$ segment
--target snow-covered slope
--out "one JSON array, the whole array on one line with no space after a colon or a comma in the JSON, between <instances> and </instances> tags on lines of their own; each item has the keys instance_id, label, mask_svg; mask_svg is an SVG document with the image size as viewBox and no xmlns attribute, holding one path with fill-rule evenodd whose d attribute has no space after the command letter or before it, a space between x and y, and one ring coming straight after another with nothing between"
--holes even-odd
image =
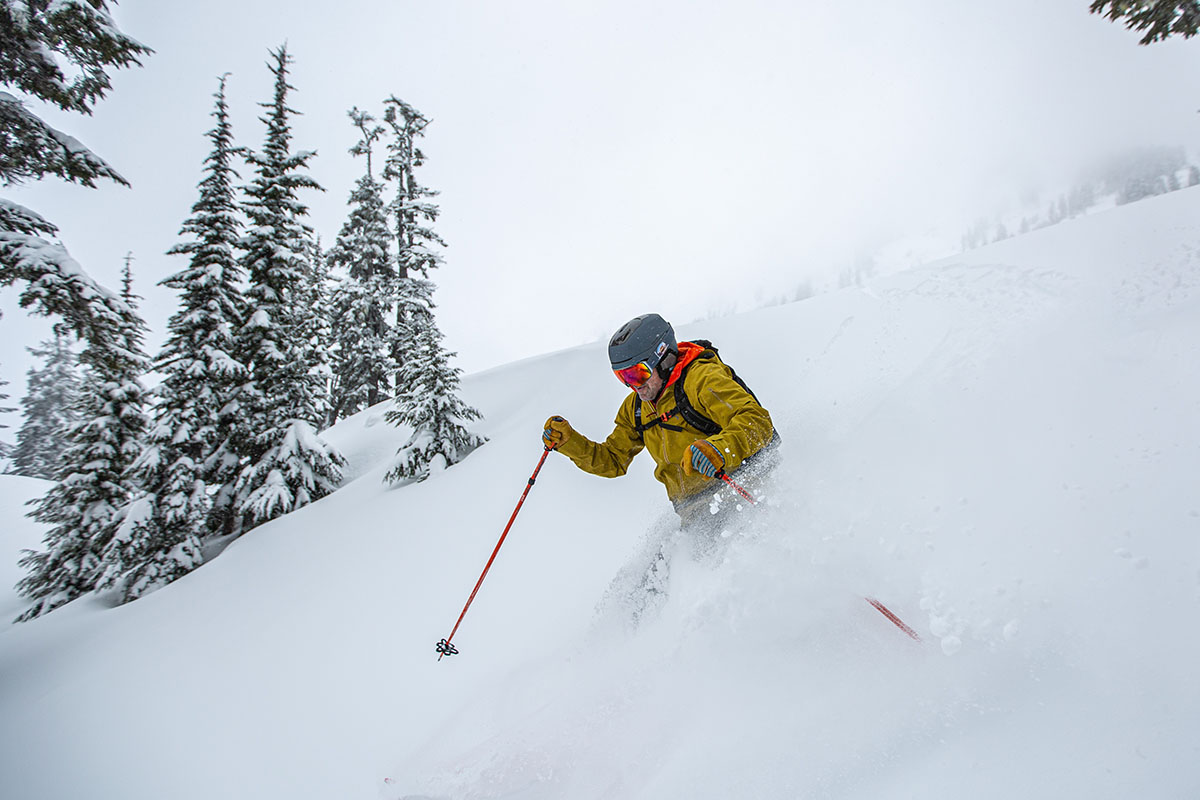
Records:
<instances>
[{"instance_id":1,"label":"snow-covered slope","mask_svg":"<svg viewBox=\"0 0 1200 800\"><path fill-rule=\"evenodd\" d=\"M375 408L343 423L330 434L350 455L353 481L333 496L241 538L213 562L168 588L119 609L96 597L0 633L0 794L15 798L368 798L1089 797L1194 797L1200 795L1200 690L1195 677L1200 586L1200 191L1188 190L1031 234L851 290L679 330L681 336L711 338L774 414L787 456L761 502L714 554L671 540L669 508L644 455L622 481L591 478L552 453L455 640L463 653L438 662L432 646L448 633L541 453L540 423L559 412L596 439L606 435L623 390L609 375L600 342L467 377L464 396L484 412L488 443L463 463L420 484L386 489L380 479L398 437ZM673 552L669 600L658 614L630 627L621 592L662 539ZM878 596L923 635L914 643L862 600Z\"/></svg>"}]
</instances>

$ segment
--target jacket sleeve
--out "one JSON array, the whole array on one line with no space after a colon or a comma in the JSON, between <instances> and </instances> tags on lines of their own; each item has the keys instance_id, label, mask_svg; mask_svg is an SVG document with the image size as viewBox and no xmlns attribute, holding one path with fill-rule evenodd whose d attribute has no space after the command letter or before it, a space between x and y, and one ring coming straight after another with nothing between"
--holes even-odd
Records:
<instances>
[{"instance_id":1,"label":"jacket sleeve","mask_svg":"<svg viewBox=\"0 0 1200 800\"><path fill-rule=\"evenodd\" d=\"M612 478L624 475L631 461L644 447L644 442L634 428L631 398L627 398L616 415L614 430L603 443L596 443L575 431L571 437L557 449L567 456L582 470L599 476Z\"/></svg>"},{"instance_id":2,"label":"jacket sleeve","mask_svg":"<svg viewBox=\"0 0 1200 800\"><path fill-rule=\"evenodd\" d=\"M721 426L721 432L707 438L724 457L726 470L732 472L747 458L757 452L771 441L774 431L773 423L768 412L754 398L733 379L729 368L719 362L696 364L689 372L686 392L698 410Z\"/></svg>"}]
</instances>

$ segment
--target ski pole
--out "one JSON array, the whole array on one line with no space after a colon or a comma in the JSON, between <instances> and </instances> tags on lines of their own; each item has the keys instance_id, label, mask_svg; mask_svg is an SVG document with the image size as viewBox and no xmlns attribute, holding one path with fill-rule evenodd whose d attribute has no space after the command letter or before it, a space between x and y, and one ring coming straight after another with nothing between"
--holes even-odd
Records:
<instances>
[{"instance_id":1,"label":"ski pole","mask_svg":"<svg viewBox=\"0 0 1200 800\"><path fill-rule=\"evenodd\" d=\"M519 500L490 557L455 624L449 636L437 643L436 650L439 654L439 662L445 655L455 655L459 652L451 642L493 563L509 531L552 447L547 446L531 476L528 480L527 485Z\"/></svg>"},{"instance_id":2,"label":"ski pole","mask_svg":"<svg viewBox=\"0 0 1200 800\"><path fill-rule=\"evenodd\" d=\"M726 483L740 496L752 505L756 505L756 502L750 492L733 480L723 469L715 473L717 477Z\"/></svg>"},{"instance_id":3,"label":"ski pole","mask_svg":"<svg viewBox=\"0 0 1200 800\"><path fill-rule=\"evenodd\" d=\"M921 641L920 636L911 627L906 624L895 614L882 603L876 599L871 597L866 597L867 602L869 603L894 624L899 629L913 639L917 641Z\"/></svg>"},{"instance_id":4,"label":"ski pole","mask_svg":"<svg viewBox=\"0 0 1200 800\"><path fill-rule=\"evenodd\" d=\"M909 626L905 623L893 612L877 599L870 597L864 597L864 599L903 632L916 641L921 641L920 636ZM722 469L716 476L727 483L735 492L752 505L757 505L750 492L731 479Z\"/></svg>"}]
</instances>

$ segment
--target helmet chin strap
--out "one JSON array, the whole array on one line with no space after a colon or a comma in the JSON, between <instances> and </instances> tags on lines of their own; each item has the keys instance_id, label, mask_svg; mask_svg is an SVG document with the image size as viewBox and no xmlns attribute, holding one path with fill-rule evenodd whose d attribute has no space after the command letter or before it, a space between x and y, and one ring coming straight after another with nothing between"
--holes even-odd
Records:
<instances>
[{"instance_id":1,"label":"helmet chin strap","mask_svg":"<svg viewBox=\"0 0 1200 800\"><path fill-rule=\"evenodd\" d=\"M672 372L675 366L678 362L678 351L672 349L661 359L655 370L662 380L662 385L652 402L657 403L662 396L666 388Z\"/></svg>"},{"instance_id":2,"label":"helmet chin strap","mask_svg":"<svg viewBox=\"0 0 1200 800\"><path fill-rule=\"evenodd\" d=\"M656 370L665 381L668 380L675 366L678 362L678 350L669 350L656 366Z\"/></svg>"}]
</instances>

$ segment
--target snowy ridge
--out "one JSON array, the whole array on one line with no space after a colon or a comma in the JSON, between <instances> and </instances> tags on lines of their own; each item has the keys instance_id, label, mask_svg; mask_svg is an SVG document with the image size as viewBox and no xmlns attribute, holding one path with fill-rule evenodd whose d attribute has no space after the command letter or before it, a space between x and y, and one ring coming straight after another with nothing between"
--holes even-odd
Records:
<instances>
[{"instance_id":1,"label":"snowy ridge","mask_svg":"<svg viewBox=\"0 0 1200 800\"><path fill-rule=\"evenodd\" d=\"M621 481L594 479L552 454L456 638L462 654L438 662L432 646L449 631L541 453L537 435L544 418L558 412L593 439L606 436L623 389L608 375L600 342L466 377L463 398L486 415L477 430L491 440L462 463L423 482L387 489L381 475L406 433L381 423L384 407L364 411L327 433L347 457L349 482L333 495L250 533L191 576L122 608L93 597L0 633L0 771L6 796L36 798L349 798L1108 797L1195 797L1200 791L1200 691L1192 674L1200 652L1194 631L1200 584L1200 190L1186 190L1002 242L856 289L680 329L682 338L711 338L771 411L784 438L785 459L759 507L743 512L741 526L711 548L674 536L669 507L644 455ZM635 626L622 605L648 556L664 540L673 551L668 600ZM914 643L862 599L877 596L924 637Z\"/></svg>"}]
</instances>

